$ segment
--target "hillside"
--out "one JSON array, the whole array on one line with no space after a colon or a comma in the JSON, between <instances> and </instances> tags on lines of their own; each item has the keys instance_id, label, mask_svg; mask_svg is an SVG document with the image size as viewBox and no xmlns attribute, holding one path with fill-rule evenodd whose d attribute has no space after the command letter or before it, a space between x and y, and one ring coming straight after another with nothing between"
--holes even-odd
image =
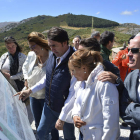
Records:
<instances>
[{"instance_id":1,"label":"hillside","mask_svg":"<svg viewBox=\"0 0 140 140\"><path fill-rule=\"evenodd\" d=\"M16 38L16 39L23 48L24 53L27 54L28 50L29 52L28 44L26 39L29 33L33 31L43 32L46 36L47 30L54 26L59 26L65 29L68 33L70 40L69 42L72 46L72 40L74 36L79 35L83 38L85 38L90 37L91 31L92 30L91 26L92 22L92 18L91 16L81 15L74 15L69 13L69 14L60 15L55 17L49 16L44 15L40 16L33 17L26 19L23 20L18 23L14 24L11 24L5 27L4 28L3 33L0 33L0 57L6 50L3 38L7 36L12 36ZM127 29L127 27L119 26L119 24L117 22L111 21L108 20L95 17L93 17L94 24L93 22L94 30L99 30L101 34L103 32L106 30L113 31L115 34L116 35L115 40L115 47L120 46L124 43L123 42L128 40L128 39L131 35L124 34L124 30L121 30L121 28L124 28L126 33Z\"/></svg>"}]
</instances>

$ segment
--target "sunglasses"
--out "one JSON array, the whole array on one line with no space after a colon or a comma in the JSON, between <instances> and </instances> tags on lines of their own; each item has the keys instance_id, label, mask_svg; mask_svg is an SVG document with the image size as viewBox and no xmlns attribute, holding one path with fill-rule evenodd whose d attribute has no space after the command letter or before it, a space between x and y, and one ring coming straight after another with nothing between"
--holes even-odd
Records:
<instances>
[{"instance_id":1,"label":"sunglasses","mask_svg":"<svg viewBox=\"0 0 140 140\"><path fill-rule=\"evenodd\" d=\"M29 46L30 49L35 49L36 44L32 46Z\"/></svg>"},{"instance_id":2,"label":"sunglasses","mask_svg":"<svg viewBox=\"0 0 140 140\"><path fill-rule=\"evenodd\" d=\"M7 36L9 37L5 37L4 40L5 42L9 41L16 42L16 40L11 36Z\"/></svg>"},{"instance_id":3,"label":"sunglasses","mask_svg":"<svg viewBox=\"0 0 140 140\"><path fill-rule=\"evenodd\" d=\"M139 53L140 52L140 48L133 48L129 49L128 47L128 52L131 50L132 53Z\"/></svg>"}]
</instances>

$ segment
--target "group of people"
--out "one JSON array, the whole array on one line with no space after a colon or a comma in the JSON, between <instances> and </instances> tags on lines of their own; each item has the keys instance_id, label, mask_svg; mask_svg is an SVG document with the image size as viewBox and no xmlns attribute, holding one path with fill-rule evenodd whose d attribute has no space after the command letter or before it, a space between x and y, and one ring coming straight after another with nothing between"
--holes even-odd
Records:
<instances>
[{"instance_id":1,"label":"group of people","mask_svg":"<svg viewBox=\"0 0 140 140\"><path fill-rule=\"evenodd\" d=\"M131 126L131 131L130 140L140 139L139 121L140 99L139 73L140 67L140 35L130 39L129 44L127 48L128 52L128 57L126 53L120 56L127 60L127 66L131 69L128 76L125 75L125 82L120 75L120 72L117 66L110 62L109 56L114 42L115 34L109 31L104 31L101 36L99 32L93 32L90 38L83 39L79 36L76 36L73 40L74 47L70 46L67 32L63 29L59 27L53 27L48 31L47 40L44 35L38 32L31 32L27 38L28 43L31 50L26 57L21 51L21 48L13 37L7 37L4 39L8 53L3 54L0 59L0 67L1 71L17 92L15 96L19 95L19 100L25 101L24 100L29 97L31 110L34 118L38 137L39 140L49 140L49 134L51 131L52 140L59 140L58 130L63 130L64 139L69 140L75 140L74 129L74 124L79 130L79 140L118 140L120 135L119 120L120 115L124 121Z\"/></svg>"}]
</instances>

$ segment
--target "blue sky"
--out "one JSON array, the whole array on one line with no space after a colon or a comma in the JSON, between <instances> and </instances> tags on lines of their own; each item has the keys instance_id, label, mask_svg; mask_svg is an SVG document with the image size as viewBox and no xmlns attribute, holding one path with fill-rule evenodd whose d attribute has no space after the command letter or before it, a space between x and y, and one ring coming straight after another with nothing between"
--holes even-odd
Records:
<instances>
[{"instance_id":1,"label":"blue sky","mask_svg":"<svg viewBox=\"0 0 140 140\"><path fill-rule=\"evenodd\" d=\"M20 20L39 15L47 15L56 16L69 13L76 14L76 15L81 14L87 15L94 16L115 21L121 23L135 23L140 25L140 0L134 0L136 1L128 0L0 0L0 22L11 21L20 21Z\"/></svg>"}]
</instances>

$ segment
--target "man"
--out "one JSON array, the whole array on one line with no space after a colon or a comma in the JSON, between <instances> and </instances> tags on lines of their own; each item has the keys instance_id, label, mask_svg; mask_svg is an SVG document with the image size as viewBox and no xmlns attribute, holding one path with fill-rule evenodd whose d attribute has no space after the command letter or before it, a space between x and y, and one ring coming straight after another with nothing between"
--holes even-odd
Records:
<instances>
[{"instance_id":1,"label":"man","mask_svg":"<svg viewBox=\"0 0 140 140\"><path fill-rule=\"evenodd\" d=\"M120 114L122 118L125 122L131 126L131 133L129 139L132 140L139 140L140 138L140 36L138 36L131 40L130 39L130 44L128 47L129 66L132 69L136 69L127 76L124 82L124 85L125 87L123 91L122 95L120 99Z\"/></svg>"},{"instance_id":2,"label":"man","mask_svg":"<svg viewBox=\"0 0 140 140\"><path fill-rule=\"evenodd\" d=\"M75 36L73 40L73 44L74 46L73 47L75 51L78 50L79 45L81 38L78 34L77 36Z\"/></svg>"},{"instance_id":3,"label":"man","mask_svg":"<svg viewBox=\"0 0 140 140\"><path fill-rule=\"evenodd\" d=\"M91 38L96 38L99 42L100 40L100 32L98 31L94 31L93 33L92 31Z\"/></svg>"},{"instance_id":4,"label":"man","mask_svg":"<svg viewBox=\"0 0 140 140\"><path fill-rule=\"evenodd\" d=\"M112 63L118 67L120 71L120 75L122 80L124 81L126 77L131 71L131 70L128 65L129 63L129 59L127 55L128 53L128 47L125 47L123 50L120 50L112 61ZM128 41L128 45L129 47L130 41L130 40L134 38L135 36L134 35L130 37Z\"/></svg>"},{"instance_id":5,"label":"man","mask_svg":"<svg viewBox=\"0 0 140 140\"><path fill-rule=\"evenodd\" d=\"M103 58L104 59L108 61L110 61L109 58L109 56L111 52L112 46L113 48L114 40L114 36L115 36L113 32L107 31L106 31L102 33L100 38L101 50L101 54Z\"/></svg>"},{"instance_id":6,"label":"man","mask_svg":"<svg viewBox=\"0 0 140 140\"><path fill-rule=\"evenodd\" d=\"M72 47L68 45L68 40L69 40L67 32L61 28L55 27L54 27L49 30L47 37L48 41L48 45L49 45L53 53L52 54L49 58L47 62L46 72L46 76L33 87L27 91L23 91L16 94L19 94L19 99L23 99L23 100L31 94L33 94L39 90L40 90L45 87L46 87L45 96L45 102L43 112L42 114L40 123L38 127L37 132L39 139L40 140L49 140L49 134L53 128L55 128L56 119L57 120L65 101L66 100L69 93L69 91L71 76L69 72L68 66L68 62L69 58L72 54L74 51ZM65 123L64 128L64 138L67 140L75 140L74 131L74 126L73 124Z\"/></svg>"}]
</instances>

